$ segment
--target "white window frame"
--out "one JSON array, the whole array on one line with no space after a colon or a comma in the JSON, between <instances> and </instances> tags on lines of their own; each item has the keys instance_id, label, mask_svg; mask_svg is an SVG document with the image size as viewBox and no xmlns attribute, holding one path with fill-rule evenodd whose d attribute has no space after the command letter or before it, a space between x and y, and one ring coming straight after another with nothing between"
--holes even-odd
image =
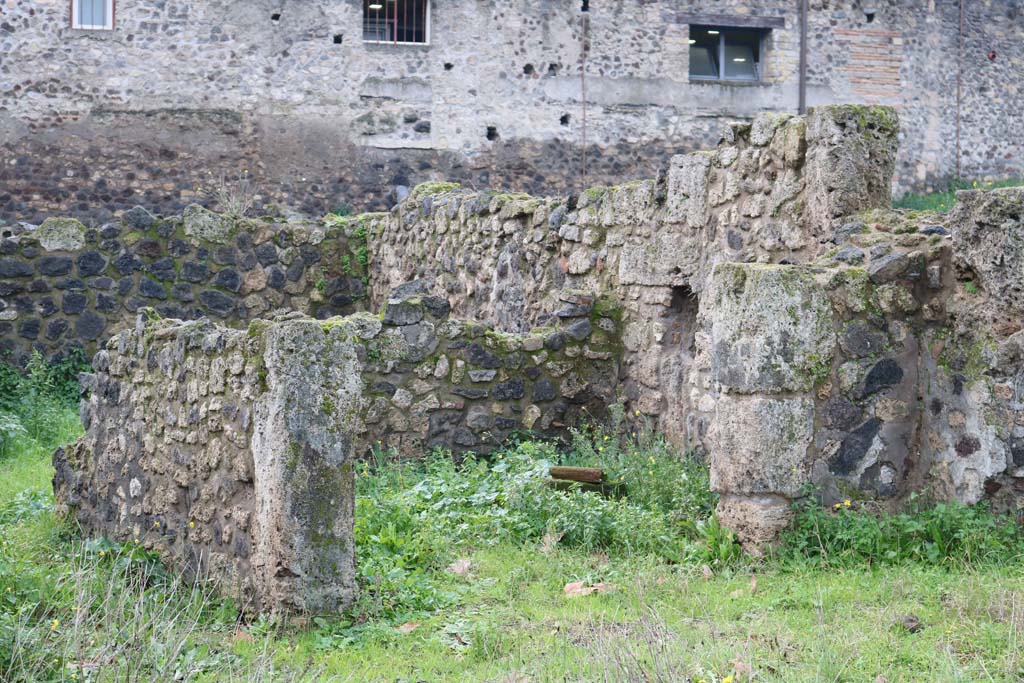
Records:
<instances>
[{"instance_id":1,"label":"white window frame","mask_svg":"<svg viewBox=\"0 0 1024 683\"><path fill-rule=\"evenodd\" d=\"M71 0L71 26L73 29L86 30L113 30L114 26L114 22L115 0L106 0L106 10L105 14L107 21L105 25L84 24L80 24L78 19L80 11L80 6L81 0Z\"/></svg>"},{"instance_id":2,"label":"white window frame","mask_svg":"<svg viewBox=\"0 0 1024 683\"><path fill-rule=\"evenodd\" d=\"M432 4L433 0L426 0L424 31L425 39L423 42L376 40L368 40L364 37L362 43L370 45L386 45L409 46L430 46L431 42L431 26ZM365 25L365 15L360 19ZM387 0L380 0L386 5Z\"/></svg>"}]
</instances>

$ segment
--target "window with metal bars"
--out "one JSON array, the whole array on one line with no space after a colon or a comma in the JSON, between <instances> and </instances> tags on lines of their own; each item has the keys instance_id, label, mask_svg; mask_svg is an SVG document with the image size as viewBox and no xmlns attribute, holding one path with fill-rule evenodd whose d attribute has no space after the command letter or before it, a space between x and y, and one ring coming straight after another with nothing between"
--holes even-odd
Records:
<instances>
[{"instance_id":1,"label":"window with metal bars","mask_svg":"<svg viewBox=\"0 0 1024 683\"><path fill-rule=\"evenodd\" d=\"M102 30L112 30L114 17L114 0L71 0L71 27L77 29Z\"/></svg>"},{"instance_id":2,"label":"window with metal bars","mask_svg":"<svg viewBox=\"0 0 1024 683\"><path fill-rule=\"evenodd\" d=\"M430 19L430 0L363 0L363 41L369 43L414 44L425 45L429 44Z\"/></svg>"}]
</instances>

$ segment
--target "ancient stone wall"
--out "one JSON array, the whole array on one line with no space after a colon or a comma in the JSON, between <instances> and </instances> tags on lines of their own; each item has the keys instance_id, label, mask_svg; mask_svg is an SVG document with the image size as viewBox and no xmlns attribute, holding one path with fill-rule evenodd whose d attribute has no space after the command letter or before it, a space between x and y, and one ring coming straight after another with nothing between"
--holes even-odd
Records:
<instances>
[{"instance_id":1,"label":"ancient stone wall","mask_svg":"<svg viewBox=\"0 0 1024 683\"><path fill-rule=\"evenodd\" d=\"M299 310L321 318L357 310L365 296L366 234L372 229L373 215L357 220L332 217L324 221L271 219L235 219L192 205L179 216L159 218L140 208L131 209L119 221L91 227L71 218L50 218L40 226L12 226L0 233L0 359L18 364L35 348L47 356L58 357L77 347L91 355L109 336L133 322L138 309L149 306L168 317L195 318L205 316L236 325L277 310Z\"/></svg>"},{"instance_id":2,"label":"ancient stone wall","mask_svg":"<svg viewBox=\"0 0 1024 683\"><path fill-rule=\"evenodd\" d=\"M363 388L360 411L359 452L392 452L402 457L419 457L435 447L458 452L489 452L515 432L534 432L553 436L564 435L567 428L582 421L602 419L615 399L620 343L619 322L591 305L594 296L578 294L574 312L547 326L520 333L507 333L480 323L449 318L450 306L445 298L428 294L422 282L412 281L393 292L380 316L365 313L327 322L352 327L362 368Z\"/></svg>"},{"instance_id":3,"label":"ancient stone wall","mask_svg":"<svg viewBox=\"0 0 1024 683\"><path fill-rule=\"evenodd\" d=\"M1024 504L1024 473L1021 330L1023 315L1018 296L1024 284L1018 263L1024 231L1024 190L961 193L945 228L931 217L872 211L843 226L831 239L832 248L810 264L785 266L719 264L702 301L694 376L703 393L699 404L711 427L707 445L711 456L712 486L723 495L717 512L724 523L737 530L752 549L773 538L792 516L791 504L812 483L828 505L850 499L872 499L894 509L915 491L933 500L975 503L988 498L999 510L1016 511Z\"/></svg>"},{"instance_id":4,"label":"ancient stone wall","mask_svg":"<svg viewBox=\"0 0 1024 683\"><path fill-rule=\"evenodd\" d=\"M235 181L244 169L262 189L261 202L279 202L314 215L348 202L361 210L390 208L401 190L427 180L457 180L471 187L553 194L652 176L675 154L715 144L723 123L749 119L766 110L797 112L800 34L798 8L790 0L722 0L711 7L696 0L669 3L640 0L594 3L582 14L579 1L554 3L538 0L434 0L429 45L380 45L362 41L361 2L186 0L118 0L114 31L71 30L68 3L61 0L9 3L0 25L0 149L0 218L38 222L50 215L92 215L102 222L140 203L167 215L180 211L223 177ZM861 101L898 107L905 129L894 185L898 188L935 186L956 175L1018 175L1024 129L1016 108L1024 31L1021 5L1013 0L964 2L963 46L958 2L812 0L809 15L807 94L810 105ZM771 26L764 39L760 83L689 79L689 34L695 25L752 23ZM583 88L588 100L584 135ZM585 139L587 178L582 177Z\"/></svg>"},{"instance_id":5,"label":"ancient stone wall","mask_svg":"<svg viewBox=\"0 0 1024 683\"><path fill-rule=\"evenodd\" d=\"M207 322L164 321L151 312L139 317L135 327L118 333L94 359L95 373L85 382L90 394L81 407L86 434L78 443L55 453L57 510L78 520L89 533L143 545L180 570L214 580L225 595L236 597L245 610L335 611L350 605L356 595L352 531L354 500L352 421L360 397L359 364L351 338L314 320L291 320L233 331Z\"/></svg>"},{"instance_id":6,"label":"ancient stone wall","mask_svg":"<svg viewBox=\"0 0 1024 683\"><path fill-rule=\"evenodd\" d=\"M287 452L316 412L308 468L327 452L319 434L333 434L340 450L331 463L378 449L413 458L434 447L487 452L517 430L553 435L620 400L679 444L707 453L721 517L755 553L789 521L792 502L813 485L826 504L858 497L896 508L912 493L971 503L988 499L1001 509L1018 509L1024 500L1023 299L1024 189L963 193L949 217L888 209L886 190L895 160L896 116L887 107L819 107L807 117L765 114L733 127L716 150L677 156L658 179L590 190L577 197L547 198L466 191L450 183L420 185L390 213L338 219L296 231L267 222L231 222L197 208L151 227L171 245L236 253L247 243L257 264L263 248L281 263L264 266L297 287L274 305L299 309L284 318L251 321L247 332L158 320L119 334L99 356L85 417L90 434L67 455L58 454L58 489L91 528L125 537L140 531L139 514L174 509L174 529L193 520L182 517L181 491L129 500L145 481L132 472L179 472L184 490L218 479L224 459L203 450L212 408L196 397L188 372L215 379L231 372L230 391L234 462L252 460L254 475L218 489L230 501L251 484L258 503L292 472L254 454ZM29 248L56 250L64 260L52 269L39 253L19 253L0 262L14 273L0 282L29 285L38 274L65 278L95 243L75 222L54 221L30 233ZM290 606L260 587L275 582L207 539L201 551L221 555L226 577L268 604ZM371 312L314 321L350 301L351 259L366 254ZM135 422L122 440L112 431L126 412L160 415L154 428ZM140 368L138 402L121 400L123 368ZM270 557L297 549L271 535L248 540ZM266 514L314 519L313 501L331 498L318 490L298 513L275 506ZM186 566L196 552L183 553L157 534L146 541ZM124 252L151 272L160 271L158 254ZM312 266L338 278L339 301L326 277L308 289ZM291 378L312 376L313 391L298 392ZM240 349L218 362L219 347ZM270 395L279 409L264 413ZM329 393L344 385L340 403Z\"/></svg>"},{"instance_id":7,"label":"ancient stone wall","mask_svg":"<svg viewBox=\"0 0 1024 683\"><path fill-rule=\"evenodd\" d=\"M148 308L132 328L116 334L94 358L94 374L86 376L82 418L87 433L78 443L55 453L57 511L72 515L89 533L142 544L182 571L209 577L249 610L334 612L350 604L355 595L352 529L354 506L352 459L376 453L417 458L433 448L486 453L520 430L556 436L583 419L602 419L612 401L617 374L617 325L614 319L584 312L562 324L522 334L501 334L483 325L448 318L448 304L411 283L393 294L381 316L364 313L318 321L293 313L274 320L254 320L246 330L231 330L208 321L165 320Z\"/></svg>"},{"instance_id":8,"label":"ancient stone wall","mask_svg":"<svg viewBox=\"0 0 1024 683\"><path fill-rule=\"evenodd\" d=\"M772 114L759 115L751 125L736 124L718 149L675 157L661 178L586 191L578 197L539 199L524 195L467 192L447 184L421 187L391 212L372 239L371 295L377 304L389 289L414 277L430 282L433 292L450 300L456 314L487 321L502 329L520 331L577 312L572 292L596 292L623 322L623 397L630 409L651 416L674 440L697 444L704 429L694 419L686 376L694 350L697 302L711 268L720 261L773 262L807 260L823 249L821 241L839 217L852 211L888 205L887 190L895 158L896 118L890 109L852 106L820 107L807 118Z\"/></svg>"}]
</instances>

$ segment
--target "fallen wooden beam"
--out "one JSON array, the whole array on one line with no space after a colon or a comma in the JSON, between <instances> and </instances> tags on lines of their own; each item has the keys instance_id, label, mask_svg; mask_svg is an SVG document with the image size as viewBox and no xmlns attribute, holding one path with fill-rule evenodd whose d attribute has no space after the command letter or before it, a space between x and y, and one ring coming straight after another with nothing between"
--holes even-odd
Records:
<instances>
[{"instance_id":1,"label":"fallen wooden beam","mask_svg":"<svg viewBox=\"0 0 1024 683\"><path fill-rule=\"evenodd\" d=\"M584 483L597 484L604 482L604 471L598 468L559 466L554 466L550 468L549 473L552 478L558 480L566 480Z\"/></svg>"}]
</instances>

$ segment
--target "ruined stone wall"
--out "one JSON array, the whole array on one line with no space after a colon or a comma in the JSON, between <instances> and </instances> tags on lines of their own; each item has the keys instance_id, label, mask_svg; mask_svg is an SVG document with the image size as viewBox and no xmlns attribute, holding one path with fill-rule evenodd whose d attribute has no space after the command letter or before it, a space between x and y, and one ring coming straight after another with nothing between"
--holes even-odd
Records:
<instances>
[{"instance_id":1,"label":"ruined stone wall","mask_svg":"<svg viewBox=\"0 0 1024 683\"><path fill-rule=\"evenodd\" d=\"M74 348L83 348L89 356L114 333L132 323L139 308L152 306L163 316L179 318L207 317L237 325L279 309L303 311L320 318L356 310L365 296L365 236L372 228L373 216L350 219L331 218L325 221L271 219L233 219L192 205L179 216L161 218L135 207L118 221L92 227L70 218L50 218L41 225L4 228L0 240L0 360L20 364L33 349L53 358L64 355Z\"/></svg>"},{"instance_id":2,"label":"ruined stone wall","mask_svg":"<svg viewBox=\"0 0 1024 683\"><path fill-rule=\"evenodd\" d=\"M38 222L48 215L91 215L102 221L139 203L170 215L197 199L197 188L237 178L244 169L262 187L261 199L320 214L346 202L360 209L387 209L394 203L397 189L428 180L457 180L477 189L498 188L548 195L653 176L675 154L715 144L724 122L747 120L763 110L797 111L799 16L789 0L724 0L711 8L695 0L665 4L638 0L593 4L584 16L578 2L445 0L432 6L430 46L367 45L362 38L360 1L295 3L168 0L158 6L138 0L119 0L115 31L72 31L64 0L45 0L6 6L0 29L0 140L0 217ZM898 107L905 130L895 181L896 188L934 186L956 173L956 64L962 63L961 132L962 170L967 175L1019 176L1024 123L1015 110L1024 32L1020 3L1007 0L965 3L964 51L959 51L960 8L954 2L875 2L870 22L860 0L810 2L808 103L865 102ZM688 75L690 25L741 23L752 18L778 21L765 40L762 83L691 81ZM583 74L587 82L587 180L583 180Z\"/></svg>"},{"instance_id":3,"label":"ruined stone wall","mask_svg":"<svg viewBox=\"0 0 1024 683\"><path fill-rule=\"evenodd\" d=\"M94 359L95 372L85 383L91 393L81 406L86 435L77 443L54 454L57 509L79 521L88 533L139 544L160 554L171 567L215 581L222 593L237 599L244 610L336 611L351 604L356 593L352 531L354 499L350 421L360 398L358 362L351 339L312 320L292 320L237 331L202 322L165 321L148 312L134 328L119 332Z\"/></svg>"},{"instance_id":4,"label":"ruined stone wall","mask_svg":"<svg viewBox=\"0 0 1024 683\"><path fill-rule=\"evenodd\" d=\"M342 320L337 324L354 326L357 354L362 364L362 400L360 407L359 453L381 452L416 458L437 447L455 452L489 452L515 432L531 432L564 437L567 428L584 420L602 420L615 398L620 344L618 322L586 306L556 323L521 333L502 332L482 323L449 318L450 306L445 298L428 294L423 282L413 281L394 290L380 316L363 312Z\"/></svg>"},{"instance_id":5,"label":"ruined stone wall","mask_svg":"<svg viewBox=\"0 0 1024 683\"><path fill-rule=\"evenodd\" d=\"M708 295L702 299L694 377L702 394L699 404L711 427L707 444L711 457L712 485L722 496L718 511L723 523L738 531L751 549L772 538L791 519L791 503L813 483L826 504L852 499L871 499L895 509L913 492L933 500L975 503L988 498L999 511L1018 511L1024 503L1024 473L1021 330L1021 241L1024 236L1024 190L961 193L945 228L934 217L871 211L844 225L830 240L834 247L810 264L782 266L719 264L712 275Z\"/></svg>"},{"instance_id":6,"label":"ruined stone wall","mask_svg":"<svg viewBox=\"0 0 1024 683\"><path fill-rule=\"evenodd\" d=\"M148 308L133 328L117 333L93 359L94 373L85 377L82 419L87 434L74 445L55 453L57 509L77 520L88 533L143 544L180 570L212 578L225 595L236 596L246 610L332 612L351 605L355 591L352 531L354 504L352 460L373 453L419 458L432 448L487 453L517 431L559 436L578 421L604 417L617 379L617 321L598 315L580 315L563 325L537 329L527 334L503 334L479 324L448 318L448 303L412 283L393 294L381 316L363 313L317 321L295 312L273 320L254 320L246 330L234 330L203 321L165 320Z\"/></svg>"},{"instance_id":7,"label":"ruined stone wall","mask_svg":"<svg viewBox=\"0 0 1024 683\"><path fill-rule=\"evenodd\" d=\"M429 282L433 292L449 299L456 314L486 321L504 330L522 331L593 307L596 292L599 304L621 318L624 349L622 397L631 409L653 417L678 442L697 443L703 428L694 419L686 376L694 350L697 302L711 268L720 261L771 262L807 260L823 249L821 241L842 214L885 205L895 156L896 120L891 109L842 106L818 108L808 118L771 114L759 115L751 125L736 124L718 149L675 157L661 178L588 190L578 197L540 199L524 195L467 192L449 185L422 186L392 212L371 237L371 292L376 304L389 289L415 277Z\"/></svg>"}]
</instances>

